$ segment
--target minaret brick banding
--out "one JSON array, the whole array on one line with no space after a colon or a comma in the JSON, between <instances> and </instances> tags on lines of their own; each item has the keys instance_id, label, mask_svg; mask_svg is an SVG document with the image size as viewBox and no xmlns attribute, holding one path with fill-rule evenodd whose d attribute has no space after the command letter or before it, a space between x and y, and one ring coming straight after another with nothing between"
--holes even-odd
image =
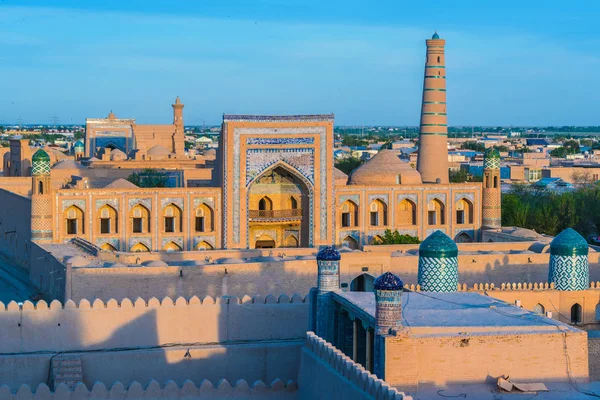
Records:
<instances>
[{"instance_id":1,"label":"minaret brick banding","mask_svg":"<svg viewBox=\"0 0 600 400\"><path fill-rule=\"evenodd\" d=\"M445 184L449 183L447 140L446 88L445 56L444 51L445 41L435 33L431 39L426 41L427 49L422 102L417 170L421 173L423 183L438 183Z\"/></svg>"}]
</instances>

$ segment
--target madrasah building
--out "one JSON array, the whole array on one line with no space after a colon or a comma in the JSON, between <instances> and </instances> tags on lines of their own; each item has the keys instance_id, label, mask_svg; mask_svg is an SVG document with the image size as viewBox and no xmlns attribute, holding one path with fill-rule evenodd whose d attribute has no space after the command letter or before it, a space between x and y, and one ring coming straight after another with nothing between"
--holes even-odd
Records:
<instances>
[{"instance_id":1,"label":"madrasah building","mask_svg":"<svg viewBox=\"0 0 600 400\"><path fill-rule=\"evenodd\" d=\"M117 118L112 111L107 118L87 118L85 141L75 143L73 159L58 159L53 149L32 151L24 141L14 140L4 158L5 176L31 176L31 181L21 180L7 188L31 199L31 224L32 240L39 243L64 243L78 237L106 251L126 252L315 247L329 244L342 245L355 249L381 241L386 228L423 239L439 229L459 242L481 241L483 228L498 228L500 221L500 186L493 162L488 164L486 183L449 183L447 151L446 80L444 41L435 34L427 43L417 169L402 161L395 150L383 150L348 176L334 167L333 150L334 115L261 116L224 114L218 150L199 155L188 155L184 148L183 105L178 97L173 105L173 123L166 125L142 125L131 119ZM146 168L159 169L168 175L169 188L141 188L128 181L127 177Z\"/></svg>"},{"instance_id":2,"label":"madrasah building","mask_svg":"<svg viewBox=\"0 0 600 400\"><path fill-rule=\"evenodd\" d=\"M585 332L600 327L600 251L570 228L553 239L522 228L500 227L500 155L492 148L485 153L483 183L448 183L444 42L437 34L427 41L419 156L416 170L400 160L395 152L385 149L347 176L333 167L333 115L273 116L224 115L218 151L196 155L184 151L183 105L178 98L173 105L173 125L144 125L111 114L105 119L88 119L85 140L75 145L73 157L67 158L51 148L32 149L26 140L13 140L4 157L4 175L0 180L0 248L14 279L28 281L30 295L0 303L0 399L177 398L195 399L260 398L291 400L338 399L413 400L446 397L497 398L496 379L508 391L514 385L547 383L552 395L566 398L591 380L600 381L600 336ZM421 244L376 246L386 228L421 238ZM146 169L160 169L166 176L166 187L140 187L126 179L136 172L139 179L152 179Z\"/></svg>"}]
</instances>

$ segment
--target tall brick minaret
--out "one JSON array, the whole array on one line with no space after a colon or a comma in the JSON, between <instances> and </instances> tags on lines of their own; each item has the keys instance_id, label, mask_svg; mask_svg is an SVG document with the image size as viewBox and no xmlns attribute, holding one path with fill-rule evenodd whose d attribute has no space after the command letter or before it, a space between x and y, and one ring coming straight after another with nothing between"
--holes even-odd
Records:
<instances>
[{"instance_id":1,"label":"tall brick minaret","mask_svg":"<svg viewBox=\"0 0 600 400\"><path fill-rule=\"evenodd\" d=\"M424 183L440 183L445 184L449 183L447 139L446 89L445 57L444 52L445 40L439 38L439 34L435 33L430 40L426 40L427 50L423 91L417 169L420 173Z\"/></svg>"},{"instance_id":2,"label":"tall brick minaret","mask_svg":"<svg viewBox=\"0 0 600 400\"><path fill-rule=\"evenodd\" d=\"M173 149L174 153L180 155L184 154L185 150L184 124L183 119L183 110L184 106L181 102L178 96L174 104L172 104L173 110L173 123L175 126L175 131L173 135Z\"/></svg>"},{"instance_id":3,"label":"tall brick minaret","mask_svg":"<svg viewBox=\"0 0 600 400\"><path fill-rule=\"evenodd\" d=\"M482 228L501 228L501 193L500 170L500 155L497 149L490 147L484 152L483 171L482 213Z\"/></svg>"}]
</instances>

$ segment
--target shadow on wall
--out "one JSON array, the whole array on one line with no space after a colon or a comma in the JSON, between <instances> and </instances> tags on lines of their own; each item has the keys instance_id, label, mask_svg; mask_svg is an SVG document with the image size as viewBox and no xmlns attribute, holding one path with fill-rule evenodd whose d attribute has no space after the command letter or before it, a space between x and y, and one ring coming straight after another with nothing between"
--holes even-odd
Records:
<instances>
[{"instance_id":1,"label":"shadow on wall","mask_svg":"<svg viewBox=\"0 0 600 400\"><path fill-rule=\"evenodd\" d=\"M145 387L153 379L163 384L171 380L181 388L189 379L199 385L205 379L217 386L222 378L233 384L241 379L251 383L258 381L270 383L279 378L282 382L295 381L298 374L300 350L308 319L308 308L303 299L280 297L281 304L272 295L261 303L245 299L246 304L240 304L237 298L212 300L209 296L201 303L197 297L187 302L181 298L174 302L167 298L161 304L155 297L146 304L141 298L134 303L127 299L118 304L114 299L105 304L97 299L91 306L85 299L77 306L70 300L63 309L56 300L49 307L41 300L35 310L29 301L21 308L12 301L6 311L0 311L3 341L0 345L0 385L6 385L15 392L23 383L35 388L41 383L51 385L53 373L50 366L54 359L54 372L59 371L62 363L69 364L69 360L81 360L83 374L82 379L89 389L98 381L110 388L117 380L127 387L137 380ZM300 329L281 317L291 308L297 311L306 307L306 319ZM291 318L303 320L304 310L299 313L289 312ZM287 325L285 333L274 325L282 320ZM253 326L251 317L257 315L259 326ZM258 384L260 390L268 387L263 384ZM281 382L276 387L281 391Z\"/></svg>"}]
</instances>

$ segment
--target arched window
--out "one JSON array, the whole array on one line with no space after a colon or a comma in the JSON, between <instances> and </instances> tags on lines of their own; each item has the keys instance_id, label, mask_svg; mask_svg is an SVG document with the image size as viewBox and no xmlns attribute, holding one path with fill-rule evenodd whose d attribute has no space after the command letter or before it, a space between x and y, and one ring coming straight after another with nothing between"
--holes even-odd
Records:
<instances>
[{"instance_id":1,"label":"arched window","mask_svg":"<svg viewBox=\"0 0 600 400\"><path fill-rule=\"evenodd\" d=\"M114 234L118 233L118 214L114 208L108 205L104 205L99 211L99 220L100 234Z\"/></svg>"},{"instance_id":2,"label":"arched window","mask_svg":"<svg viewBox=\"0 0 600 400\"><path fill-rule=\"evenodd\" d=\"M574 324L578 324L582 322L582 306L577 303L575 303L571 308L571 323Z\"/></svg>"},{"instance_id":3,"label":"arched window","mask_svg":"<svg viewBox=\"0 0 600 400\"><path fill-rule=\"evenodd\" d=\"M290 208L293 209L297 209L298 207L298 203L295 197L291 196L290 199Z\"/></svg>"},{"instance_id":4,"label":"arched window","mask_svg":"<svg viewBox=\"0 0 600 400\"><path fill-rule=\"evenodd\" d=\"M485 175L485 186L486 188L490 188L490 184L489 175Z\"/></svg>"},{"instance_id":5,"label":"arched window","mask_svg":"<svg viewBox=\"0 0 600 400\"><path fill-rule=\"evenodd\" d=\"M38 184L38 194L43 195L44 193L44 189L43 185L44 186L42 181L39 181Z\"/></svg>"},{"instance_id":6,"label":"arched window","mask_svg":"<svg viewBox=\"0 0 600 400\"><path fill-rule=\"evenodd\" d=\"M494 176L493 181L493 186L494 188L498 188L498 176Z\"/></svg>"},{"instance_id":7,"label":"arched window","mask_svg":"<svg viewBox=\"0 0 600 400\"><path fill-rule=\"evenodd\" d=\"M457 202L456 207L456 224L473 224L473 204L468 200L463 198Z\"/></svg>"},{"instance_id":8,"label":"arched window","mask_svg":"<svg viewBox=\"0 0 600 400\"><path fill-rule=\"evenodd\" d=\"M170 242L169 242L164 246L163 250L168 252L177 251L182 251L182 248L176 243L172 241Z\"/></svg>"},{"instance_id":9,"label":"arched window","mask_svg":"<svg viewBox=\"0 0 600 400\"><path fill-rule=\"evenodd\" d=\"M259 209L260 210L272 210L272 202L270 198L266 196L259 200L259 205L258 203Z\"/></svg>"},{"instance_id":10,"label":"arched window","mask_svg":"<svg viewBox=\"0 0 600 400\"><path fill-rule=\"evenodd\" d=\"M148 209L142 205L139 204L132 208L130 213L132 232L135 233L150 233L151 229L150 218L150 213Z\"/></svg>"},{"instance_id":11,"label":"arched window","mask_svg":"<svg viewBox=\"0 0 600 400\"><path fill-rule=\"evenodd\" d=\"M347 236L343 239L342 244L342 245L349 248L354 250L359 248L359 246L358 241L351 236Z\"/></svg>"},{"instance_id":12,"label":"arched window","mask_svg":"<svg viewBox=\"0 0 600 400\"><path fill-rule=\"evenodd\" d=\"M214 247L209 243L205 241L201 241L196 247L197 250L214 250Z\"/></svg>"},{"instance_id":13,"label":"arched window","mask_svg":"<svg viewBox=\"0 0 600 400\"><path fill-rule=\"evenodd\" d=\"M358 226L358 207L353 201L347 200L342 204L341 211L341 227L354 227Z\"/></svg>"},{"instance_id":14,"label":"arched window","mask_svg":"<svg viewBox=\"0 0 600 400\"><path fill-rule=\"evenodd\" d=\"M149 252L150 250L147 246L142 243L139 242L135 244L130 248L130 252Z\"/></svg>"},{"instance_id":15,"label":"arched window","mask_svg":"<svg viewBox=\"0 0 600 400\"><path fill-rule=\"evenodd\" d=\"M290 234L286 239L285 242L285 247L295 248L298 247L299 243L297 238L293 235Z\"/></svg>"},{"instance_id":16,"label":"arched window","mask_svg":"<svg viewBox=\"0 0 600 400\"><path fill-rule=\"evenodd\" d=\"M439 55L437 58L437 62L440 63L441 59Z\"/></svg>"},{"instance_id":17,"label":"arched window","mask_svg":"<svg viewBox=\"0 0 600 400\"><path fill-rule=\"evenodd\" d=\"M195 232L214 232L214 214L212 208L207 205L203 203L196 209L195 226Z\"/></svg>"},{"instance_id":18,"label":"arched window","mask_svg":"<svg viewBox=\"0 0 600 400\"><path fill-rule=\"evenodd\" d=\"M378 199L373 201L370 206L370 226L388 226L387 215L387 205L382 201Z\"/></svg>"},{"instance_id":19,"label":"arched window","mask_svg":"<svg viewBox=\"0 0 600 400\"><path fill-rule=\"evenodd\" d=\"M109 243L104 243L101 247L102 250L106 251L110 251L114 252L118 250L117 249Z\"/></svg>"},{"instance_id":20,"label":"arched window","mask_svg":"<svg viewBox=\"0 0 600 400\"><path fill-rule=\"evenodd\" d=\"M373 290L374 277L369 274L361 274L352 280L350 284L350 290L360 292L372 292Z\"/></svg>"},{"instance_id":21,"label":"arched window","mask_svg":"<svg viewBox=\"0 0 600 400\"><path fill-rule=\"evenodd\" d=\"M66 233L69 235L85 234L84 214L82 210L76 206L72 205L66 211Z\"/></svg>"},{"instance_id":22,"label":"arched window","mask_svg":"<svg viewBox=\"0 0 600 400\"><path fill-rule=\"evenodd\" d=\"M164 220L164 232L169 233L182 232L182 213L181 209L177 206L172 203L165 207L163 216Z\"/></svg>"},{"instance_id":23,"label":"arched window","mask_svg":"<svg viewBox=\"0 0 600 400\"><path fill-rule=\"evenodd\" d=\"M535 305L533 309L533 312L539 315L545 315L545 307L541 304L539 303Z\"/></svg>"},{"instance_id":24,"label":"arched window","mask_svg":"<svg viewBox=\"0 0 600 400\"><path fill-rule=\"evenodd\" d=\"M445 208L442 202L437 199L432 199L428 204L428 225L445 225Z\"/></svg>"},{"instance_id":25,"label":"arched window","mask_svg":"<svg viewBox=\"0 0 600 400\"><path fill-rule=\"evenodd\" d=\"M417 209L415 203L408 199L404 199L399 205L398 218L398 225L417 225Z\"/></svg>"}]
</instances>

